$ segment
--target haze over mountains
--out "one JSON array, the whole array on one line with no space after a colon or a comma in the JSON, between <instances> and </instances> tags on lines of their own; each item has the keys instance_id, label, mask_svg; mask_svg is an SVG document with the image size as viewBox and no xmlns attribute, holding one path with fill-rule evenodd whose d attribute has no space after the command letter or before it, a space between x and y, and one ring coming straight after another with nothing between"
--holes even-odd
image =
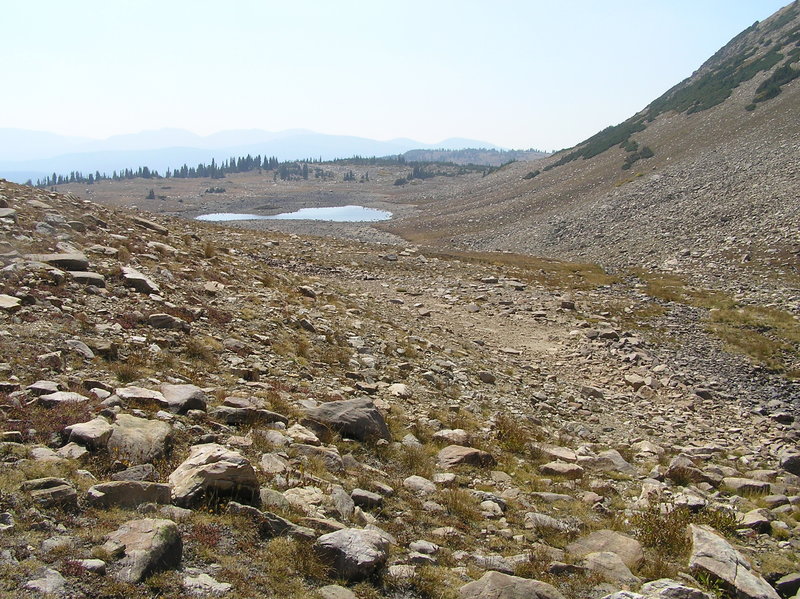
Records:
<instances>
[{"instance_id":1,"label":"haze over mountains","mask_svg":"<svg viewBox=\"0 0 800 599\"><path fill-rule=\"evenodd\" d=\"M204 137L182 129L165 129L113 136L103 140L63 136L51 133L7 128L0 130L0 177L19 182L40 178L56 172L60 174L73 171L111 173L112 171L143 166L162 172L186 164L208 163L213 158L219 161L248 154L274 156L283 161L310 158L328 160L356 155L377 156L400 154L413 149L453 149L476 148L497 149L496 145L483 141L453 138L430 144L403 138L381 141L361 137L323 134L301 129L272 132L253 129L222 131Z\"/></svg>"}]
</instances>

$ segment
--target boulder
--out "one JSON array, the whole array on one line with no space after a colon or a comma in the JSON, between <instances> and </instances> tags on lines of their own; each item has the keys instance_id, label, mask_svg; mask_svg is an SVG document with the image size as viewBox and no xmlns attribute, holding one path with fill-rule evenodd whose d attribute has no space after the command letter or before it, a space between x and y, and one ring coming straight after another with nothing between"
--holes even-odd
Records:
<instances>
[{"instance_id":1,"label":"boulder","mask_svg":"<svg viewBox=\"0 0 800 599\"><path fill-rule=\"evenodd\" d=\"M783 454L780 458L780 467L794 475L800 476L800 453L790 452Z\"/></svg>"},{"instance_id":2,"label":"boulder","mask_svg":"<svg viewBox=\"0 0 800 599\"><path fill-rule=\"evenodd\" d=\"M482 467L488 467L496 464L495 458L487 452L474 448L457 445L449 445L438 452L437 459L438 465L442 468L450 468L461 465L468 465Z\"/></svg>"},{"instance_id":3,"label":"boulder","mask_svg":"<svg viewBox=\"0 0 800 599\"><path fill-rule=\"evenodd\" d=\"M105 277L101 274L95 272L85 271L67 271L67 273L75 282L86 285L92 285L99 288L103 288L106 286Z\"/></svg>"},{"instance_id":4,"label":"boulder","mask_svg":"<svg viewBox=\"0 0 800 599\"><path fill-rule=\"evenodd\" d=\"M89 398L78 393L72 392L59 391L39 396L38 401L41 406L48 408L54 408L62 404L75 403L82 403L88 401Z\"/></svg>"},{"instance_id":5,"label":"boulder","mask_svg":"<svg viewBox=\"0 0 800 599\"><path fill-rule=\"evenodd\" d=\"M557 460L541 465L538 470L544 475L551 476L560 476L569 479L579 479L583 477L584 473L584 469L579 465L572 463L562 462Z\"/></svg>"},{"instance_id":6,"label":"boulder","mask_svg":"<svg viewBox=\"0 0 800 599\"><path fill-rule=\"evenodd\" d=\"M770 490L770 484L769 482L752 479L736 477L727 477L722 479L723 485L736 494L768 494Z\"/></svg>"},{"instance_id":7,"label":"boulder","mask_svg":"<svg viewBox=\"0 0 800 599\"><path fill-rule=\"evenodd\" d=\"M641 544L634 538L608 529L604 529L592 533L569 544L566 548L567 552L579 558L595 552L611 552L617 554L628 568L634 569L640 566L644 559L644 554Z\"/></svg>"},{"instance_id":8,"label":"boulder","mask_svg":"<svg viewBox=\"0 0 800 599\"><path fill-rule=\"evenodd\" d=\"M112 427L104 418L98 417L89 421L65 427L63 434L69 442L73 442L83 446L91 450L96 450L106 447L108 441L113 431Z\"/></svg>"},{"instance_id":9,"label":"boulder","mask_svg":"<svg viewBox=\"0 0 800 599\"><path fill-rule=\"evenodd\" d=\"M224 595L231 591L233 587L230 583L224 583L218 581L209 575L197 569L189 569L185 571L183 578L183 586L188 594L196 596L219 596Z\"/></svg>"},{"instance_id":10,"label":"boulder","mask_svg":"<svg viewBox=\"0 0 800 599\"><path fill-rule=\"evenodd\" d=\"M98 484L90 487L87 493L87 498L90 504L106 508L114 506L125 507L135 507L143 503L169 504L171 499L170 485L151 482L133 481L112 481Z\"/></svg>"},{"instance_id":11,"label":"boulder","mask_svg":"<svg viewBox=\"0 0 800 599\"><path fill-rule=\"evenodd\" d=\"M44 254L35 254L27 255L26 259L34 262L38 262L46 264L70 271L87 271L89 266L88 258L83 254L78 252L72 252L68 253Z\"/></svg>"},{"instance_id":12,"label":"boulder","mask_svg":"<svg viewBox=\"0 0 800 599\"><path fill-rule=\"evenodd\" d=\"M411 491L417 495L428 495L434 493L436 490L436 486L434 482L426 478L416 475L412 475L403 480L403 487Z\"/></svg>"},{"instance_id":13,"label":"boulder","mask_svg":"<svg viewBox=\"0 0 800 599\"><path fill-rule=\"evenodd\" d=\"M0 294L0 309L7 311L12 312L18 309L22 306L22 302L19 298L5 294Z\"/></svg>"},{"instance_id":14,"label":"boulder","mask_svg":"<svg viewBox=\"0 0 800 599\"><path fill-rule=\"evenodd\" d=\"M307 411L307 417L311 426L316 422L344 436L363 441L371 441L380 439L391 440L390 432L382 415L371 400L364 398L328 402Z\"/></svg>"},{"instance_id":15,"label":"boulder","mask_svg":"<svg viewBox=\"0 0 800 599\"><path fill-rule=\"evenodd\" d=\"M707 526L691 524L690 529L692 537L692 549L688 567L693 571L704 573L721 582L733 590L737 597L744 599L779 599L778 593L762 578L752 571L750 563L741 554L713 529Z\"/></svg>"},{"instance_id":16,"label":"boulder","mask_svg":"<svg viewBox=\"0 0 800 599\"><path fill-rule=\"evenodd\" d=\"M316 536L313 530L295 524L290 521L270 512L263 512L254 507L248 505L244 505L234 501L230 501L227 505L226 509L228 513L242 516L252 521L258 529L259 535L264 538L271 538L279 536L288 536L305 540L313 540Z\"/></svg>"},{"instance_id":17,"label":"boulder","mask_svg":"<svg viewBox=\"0 0 800 599\"><path fill-rule=\"evenodd\" d=\"M227 406L223 405L215 408L208 413L211 417L226 424L233 425L258 424L269 424L277 422L287 424L289 419L284 416L264 409L258 409L252 406L240 407Z\"/></svg>"},{"instance_id":18,"label":"boulder","mask_svg":"<svg viewBox=\"0 0 800 599\"><path fill-rule=\"evenodd\" d=\"M445 429L437 431L433 434L432 438L437 441L444 441L451 444L465 446L469 444L469 435L464 429Z\"/></svg>"},{"instance_id":19,"label":"boulder","mask_svg":"<svg viewBox=\"0 0 800 599\"><path fill-rule=\"evenodd\" d=\"M47 567L43 567L36 571L33 578L27 581L24 586L25 590L34 591L51 595L57 595L61 593L66 585L66 581L62 575L57 571Z\"/></svg>"},{"instance_id":20,"label":"boulder","mask_svg":"<svg viewBox=\"0 0 800 599\"><path fill-rule=\"evenodd\" d=\"M200 387L190 384L161 384L160 389L163 399L162 407L174 413L183 414L190 410L198 410L205 411L207 403L207 395Z\"/></svg>"},{"instance_id":21,"label":"boulder","mask_svg":"<svg viewBox=\"0 0 800 599\"><path fill-rule=\"evenodd\" d=\"M175 504L182 507L191 507L202 501L221 496L230 497L248 503L257 502L259 497L259 487L255 472L249 461L237 452L215 443L209 443L192 446L189 457L169 476L169 483L172 487L172 496Z\"/></svg>"},{"instance_id":22,"label":"boulder","mask_svg":"<svg viewBox=\"0 0 800 599\"><path fill-rule=\"evenodd\" d=\"M641 581L638 577L634 576L628 567L616 553L607 551L588 553L581 562L581 566L600 575L606 582L628 586L637 586Z\"/></svg>"},{"instance_id":23,"label":"boulder","mask_svg":"<svg viewBox=\"0 0 800 599\"><path fill-rule=\"evenodd\" d=\"M513 576L494 571L485 573L478 581L474 581L463 586L459 590L459 599L564 599L563 595L554 587L541 581Z\"/></svg>"},{"instance_id":24,"label":"boulder","mask_svg":"<svg viewBox=\"0 0 800 599\"><path fill-rule=\"evenodd\" d=\"M108 449L111 454L134 465L148 463L158 459L166 455L171 444L172 432L170 426L166 423L125 414L119 414L112 426L113 430L107 444Z\"/></svg>"},{"instance_id":25,"label":"boulder","mask_svg":"<svg viewBox=\"0 0 800 599\"><path fill-rule=\"evenodd\" d=\"M56 507L68 509L73 509L77 508L77 492L72 483L63 478L51 477L45 477L46 478L32 479L28 480L22 483L21 488L25 492L29 493L34 502L45 508Z\"/></svg>"},{"instance_id":26,"label":"boulder","mask_svg":"<svg viewBox=\"0 0 800 599\"><path fill-rule=\"evenodd\" d=\"M642 585L640 591L646 599L714 599L711 595L695 588L689 587L675 580L669 579L659 579Z\"/></svg>"},{"instance_id":27,"label":"boulder","mask_svg":"<svg viewBox=\"0 0 800 599\"><path fill-rule=\"evenodd\" d=\"M122 553L123 557L119 564L121 568L116 574L116 578L124 582L137 583L154 573L179 566L182 558L182 540L177 525L172 520L150 518L130 521L111 534L103 547L109 554L116 555Z\"/></svg>"},{"instance_id":28,"label":"boulder","mask_svg":"<svg viewBox=\"0 0 800 599\"><path fill-rule=\"evenodd\" d=\"M375 529L366 529L344 528L344 529L320 536L314 544L314 549L319 558L331 568L336 578L340 578L352 582L362 580L368 577L385 564L388 558L391 541L390 537L382 531Z\"/></svg>"},{"instance_id":29,"label":"boulder","mask_svg":"<svg viewBox=\"0 0 800 599\"><path fill-rule=\"evenodd\" d=\"M158 285L139 271L132 267L126 266L121 267L121 272L124 285L132 288L141 293L152 294L156 294L160 293L160 289Z\"/></svg>"},{"instance_id":30,"label":"boulder","mask_svg":"<svg viewBox=\"0 0 800 599\"><path fill-rule=\"evenodd\" d=\"M178 317L165 313L156 313L148 316L148 323L152 328L175 330L188 332L191 328L188 322Z\"/></svg>"}]
</instances>

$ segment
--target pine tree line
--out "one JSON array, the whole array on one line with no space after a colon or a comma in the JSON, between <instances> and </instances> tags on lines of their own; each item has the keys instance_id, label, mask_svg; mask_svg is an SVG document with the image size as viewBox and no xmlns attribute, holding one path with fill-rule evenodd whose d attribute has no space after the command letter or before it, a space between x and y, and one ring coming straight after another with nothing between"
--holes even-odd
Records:
<instances>
[{"instance_id":1,"label":"pine tree line","mask_svg":"<svg viewBox=\"0 0 800 599\"><path fill-rule=\"evenodd\" d=\"M301 161L288 161L280 162L277 158L258 155L254 157L249 155L242 157L232 157L218 165L213 158L209 164L199 163L196 167L185 164L173 170L168 168L163 176L156 170L152 170L147 167L140 167L136 170L130 169L115 171L110 175L98 171L86 175L80 171L72 171L67 176L55 173L43 179L37 179L35 183L29 179L25 184L42 188L72 183L92 184L105 180L115 181L139 178L152 179L175 178L205 178L220 179L229 174L256 171L274 171L277 179L308 178L308 164L320 164L322 159L309 159Z\"/></svg>"}]
</instances>

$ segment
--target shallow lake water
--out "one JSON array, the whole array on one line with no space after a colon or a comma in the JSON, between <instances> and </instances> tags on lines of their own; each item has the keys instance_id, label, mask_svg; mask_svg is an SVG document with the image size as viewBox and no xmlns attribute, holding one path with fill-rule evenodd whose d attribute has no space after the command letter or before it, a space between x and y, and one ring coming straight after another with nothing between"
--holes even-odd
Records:
<instances>
[{"instance_id":1,"label":"shallow lake water","mask_svg":"<svg viewBox=\"0 0 800 599\"><path fill-rule=\"evenodd\" d=\"M197 220L216 222L220 222L244 220L314 220L336 222L375 222L391 219L392 212L359 206L349 205L347 206L312 208L304 208L297 211L268 216L242 213L215 213L207 214L196 217Z\"/></svg>"}]
</instances>

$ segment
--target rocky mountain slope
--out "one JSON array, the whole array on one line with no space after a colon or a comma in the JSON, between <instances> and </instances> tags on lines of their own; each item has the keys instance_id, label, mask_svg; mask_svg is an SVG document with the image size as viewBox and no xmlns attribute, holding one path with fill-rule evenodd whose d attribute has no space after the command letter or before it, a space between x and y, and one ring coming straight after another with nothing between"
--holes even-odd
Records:
<instances>
[{"instance_id":1,"label":"rocky mountain slope","mask_svg":"<svg viewBox=\"0 0 800 599\"><path fill-rule=\"evenodd\" d=\"M585 265L430 251L235 229L100 206L86 200L0 181L1 274L0 279L0 424L0 592L1 596L122 597L374 597L469 598L509 596L626 598L793 597L800 587L800 431L791 387L781 378L751 366L690 326L691 316L663 313L665 336L685 339L716 360L712 369L639 329L637 322L659 305L648 286L616 279Z\"/></svg>"},{"instance_id":2,"label":"rocky mountain slope","mask_svg":"<svg viewBox=\"0 0 800 599\"><path fill-rule=\"evenodd\" d=\"M455 244L469 249L502 250L595 262L616 270L639 266L683 273L707 284L727 285L766 302L780 302L800 312L798 287L800 211L798 166L800 155L800 7L795 1L768 19L745 30L688 78L625 122L601 132L577 146L532 164L512 164L474 185L457 187L435 197L418 194L419 215L390 224L389 230L421 243Z\"/></svg>"}]
</instances>

